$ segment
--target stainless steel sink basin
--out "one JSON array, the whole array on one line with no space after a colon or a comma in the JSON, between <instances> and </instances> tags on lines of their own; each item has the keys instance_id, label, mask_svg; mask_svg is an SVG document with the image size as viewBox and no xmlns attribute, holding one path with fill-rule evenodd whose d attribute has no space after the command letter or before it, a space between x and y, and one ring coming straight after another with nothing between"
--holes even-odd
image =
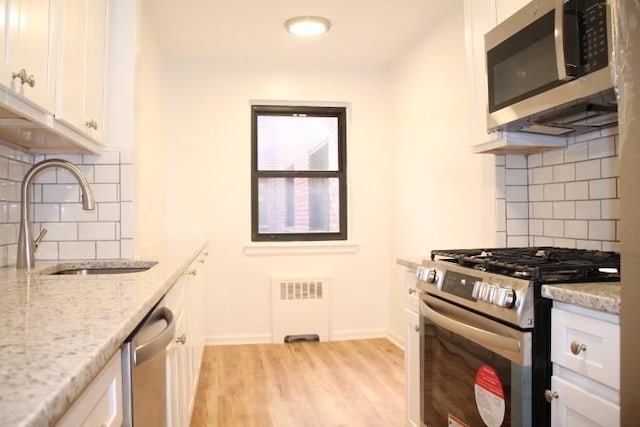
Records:
<instances>
[{"instance_id":1,"label":"stainless steel sink basin","mask_svg":"<svg viewBox=\"0 0 640 427\"><path fill-rule=\"evenodd\" d=\"M127 274L147 271L158 263L154 261L113 260L108 261L89 261L61 263L36 272L33 274L46 275L97 275L120 274Z\"/></svg>"}]
</instances>

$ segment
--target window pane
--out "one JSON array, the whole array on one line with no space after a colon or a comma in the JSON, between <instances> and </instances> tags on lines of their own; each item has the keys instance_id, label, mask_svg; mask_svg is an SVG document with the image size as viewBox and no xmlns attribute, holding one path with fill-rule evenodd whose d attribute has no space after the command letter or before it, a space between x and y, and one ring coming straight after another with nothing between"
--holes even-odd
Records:
<instances>
[{"instance_id":1,"label":"window pane","mask_svg":"<svg viewBox=\"0 0 640 427\"><path fill-rule=\"evenodd\" d=\"M258 170L265 171L271 170L318 171L338 171L338 117L281 116L263 115L257 117L258 135Z\"/></svg>"},{"instance_id":2,"label":"window pane","mask_svg":"<svg viewBox=\"0 0 640 427\"><path fill-rule=\"evenodd\" d=\"M259 233L263 234L276 233L334 233L339 232L339 178L260 178L258 184L258 202Z\"/></svg>"}]
</instances>

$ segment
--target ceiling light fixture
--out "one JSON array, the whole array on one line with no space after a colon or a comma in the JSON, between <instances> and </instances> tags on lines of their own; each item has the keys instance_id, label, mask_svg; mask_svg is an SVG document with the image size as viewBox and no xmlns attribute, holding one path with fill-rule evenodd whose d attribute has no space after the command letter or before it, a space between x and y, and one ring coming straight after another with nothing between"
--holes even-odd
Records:
<instances>
[{"instance_id":1,"label":"ceiling light fixture","mask_svg":"<svg viewBox=\"0 0 640 427\"><path fill-rule=\"evenodd\" d=\"M314 16L299 16L297 17L291 18L285 21L284 25L288 32L300 36L313 36L325 33L330 29L331 24L329 20L325 18Z\"/></svg>"}]
</instances>

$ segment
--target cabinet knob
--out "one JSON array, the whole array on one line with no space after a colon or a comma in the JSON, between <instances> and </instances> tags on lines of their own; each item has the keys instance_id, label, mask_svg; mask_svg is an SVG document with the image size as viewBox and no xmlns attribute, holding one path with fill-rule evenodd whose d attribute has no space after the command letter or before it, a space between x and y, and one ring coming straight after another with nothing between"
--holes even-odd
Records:
<instances>
[{"instance_id":1,"label":"cabinet knob","mask_svg":"<svg viewBox=\"0 0 640 427\"><path fill-rule=\"evenodd\" d=\"M26 70L23 68L17 73L12 73L12 79L14 79L19 78L21 82L21 85L27 84L31 87L34 87L36 83L35 77L31 74L28 74Z\"/></svg>"},{"instance_id":2,"label":"cabinet knob","mask_svg":"<svg viewBox=\"0 0 640 427\"><path fill-rule=\"evenodd\" d=\"M550 390L545 390L544 395L545 399L548 403L552 403L553 400L559 398L558 392Z\"/></svg>"},{"instance_id":3,"label":"cabinet knob","mask_svg":"<svg viewBox=\"0 0 640 427\"><path fill-rule=\"evenodd\" d=\"M205 260L203 259L199 259L198 262L202 264L204 264Z\"/></svg>"},{"instance_id":4,"label":"cabinet knob","mask_svg":"<svg viewBox=\"0 0 640 427\"><path fill-rule=\"evenodd\" d=\"M92 128L96 130L98 129L98 123L93 119L89 121L86 121L85 124L87 128Z\"/></svg>"},{"instance_id":5,"label":"cabinet knob","mask_svg":"<svg viewBox=\"0 0 640 427\"><path fill-rule=\"evenodd\" d=\"M187 338L186 334L183 333L180 337L176 338L176 340L175 341L179 343L184 345L186 342Z\"/></svg>"},{"instance_id":6,"label":"cabinet knob","mask_svg":"<svg viewBox=\"0 0 640 427\"><path fill-rule=\"evenodd\" d=\"M420 327L419 325L415 325L414 328L414 329L416 332L420 332Z\"/></svg>"},{"instance_id":7,"label":"cabinet knob","mask_svg":"<svg viewBox=\"0 0 640 427\"><path fill-rule=\"evenodd\" d=\"M570 345L571 352L575 355L579 355L582 351L586 351L587 349L586 345L582 343L576 342L578 341L572 341Z\"/></svg>"},{"instance_id":8,"label":"cabinet knob","mask_svg":"<svg viewBox=\"0 0 640 427\"><path fill-rule=\"evenodd\" d=\"M193 269L194 270L190 270L188 273L189 275L196 276L197 272L197 270Z\"/></svg>"},{"instance_id":9,"label":"cabinet knob","mask_svg":"<svg viewBox=\"0 0 640 427\"><path fill-rule=\"evenodd\" d=\"M408 291L409 294L412 295L416 293L418 291L414 288L409 288Z\"/></svg>"}]
</instances>

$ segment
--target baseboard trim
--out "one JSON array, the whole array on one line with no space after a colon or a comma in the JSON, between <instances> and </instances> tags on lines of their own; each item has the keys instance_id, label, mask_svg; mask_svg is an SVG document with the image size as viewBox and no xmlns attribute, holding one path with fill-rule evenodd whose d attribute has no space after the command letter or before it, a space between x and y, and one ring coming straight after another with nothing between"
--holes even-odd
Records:
<instances>
[{"instance_id":1,"label":"baseboard trim","mask_svg":"<svg viewBox=\"0 0 640 427\"><path fill-rule=\"evenodd\" d=\"M205 345L231 345L254 344L268 344L272 343L272 339L271 335L264 334L262 335L210 335L205 338ZM330 341L338 341L360 339L383 338L387 338L395 344L402 348L398 343L397 337L390 336L388 331L380 329L373 329L369 330L360 330L334 331L330 331Z\"/></svg>"},{"instance_id":2,"label":"baseboard trim","mask_svg":"<svg viewBox=\"0 0 640 427\"><path fill-rule=\"evenodd\" d=\"M263 344L272 342L271 335L216 335L212 336L207 336L205 339L205 345L231 345L254 344Z\"/></svg>"},{"instance_id":3,"label":"baseboard trim","mask_svg":"<svg viewBox=\"0 0 640 427\"><path fill-rule=\"evenodd\" d=\"M387 338L388 339L395 345L399 348L404 351L404 337L401 336L397 334L392 331L387 331L386 339Z\"/></svg>"},{"instance_id":4,"label":"baseboard trim","mask_svg":"<svg viewBox=\"0 0 640 427\"><path fill-rule=\"evenodd\" d=\"M357 339L382 338L388 338L386 331L381 329L373 329L369 330L357 330L335 331L330 331L330 341L337 341Z\"/></svg>"}]
</instances>

